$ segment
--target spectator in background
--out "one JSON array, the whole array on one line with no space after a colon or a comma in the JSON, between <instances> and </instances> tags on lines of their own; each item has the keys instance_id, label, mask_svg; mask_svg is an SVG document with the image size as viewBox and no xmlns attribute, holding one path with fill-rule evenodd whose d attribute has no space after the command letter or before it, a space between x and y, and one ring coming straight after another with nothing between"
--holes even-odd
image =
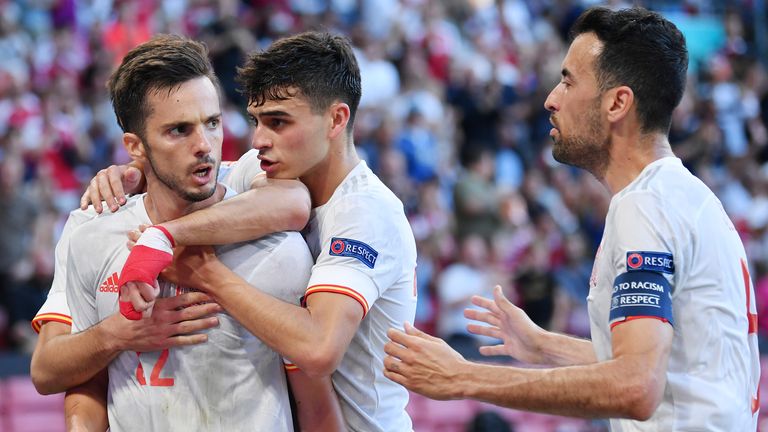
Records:
<instances>
[{"instance_id":1,"label":"spectator in background","mask_svg":"<svg viewBox=\"0 0 768 432\"><path fill-rule=\"evenodd\" d=\"M35 243L36 231L40 228L36 222L41 212L28 188L23 185L24 166L21 157L15 153L5 153L0 161L0 341L0 346L10 344L15 345L24 341L18 340L8 340L10 327L27 322L34 316L35 309L42 304L42 293L33 287L32 282L36 272Z\"/></svg>"},{"instance_id":2,"label":"spectator in background","mask_svg":"<svg viewBox=\"0 0 768 432\"><path fill-rule=\"evenodd\" d=\"M496 341L486 337L475 335L467 331L464 310L472 306L471 299L475 295L484 296L490 295L494 280L491 270L491 258L486 241L483 237L477 234L468 234L459 241L457 261L447 266L436 281L436 292L438 301L437 326L437 334L466 358L477 360L483 358L480 354L479 347Z\"/></svg>"},{"instance_id":3,"label":"spectator in background","mask_svg":"<svg viewBox=\"0 0 768 432\"><path fill-rule=\"evenodd\" d=\"M500 227L500 200L495 186L493 182L494 168L493 154L489 149L466 147L462 152L462 164L465 170L459 176L453 190L456 227L456 232L459 239L472 235L478 235L489 241Z\"/></svg>"}]
</instances>

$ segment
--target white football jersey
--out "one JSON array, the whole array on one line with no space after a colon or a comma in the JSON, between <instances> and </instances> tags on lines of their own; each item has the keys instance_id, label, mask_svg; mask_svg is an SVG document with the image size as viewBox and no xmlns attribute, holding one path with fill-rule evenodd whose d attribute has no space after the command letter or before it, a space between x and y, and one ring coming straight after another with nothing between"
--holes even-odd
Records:
<instances>
[{"instance_id":1,"label":"white football jersey","mask_svg":"<svg viewBox=\"0 0 768 432\"><path fill-rule=\"evenodd\" d=\"M404 322L413 322L416 304L416 248L413 234L404 213L403 204L362 161L347 176L324 205L313 209L309 223L304 233L315 261L306 293L307 297L318 292L331 292L351 297L361 305L361 323L332 379L340 401L347 429L351 431L371 432L410 431L413 423L404 409L408 402L408 394L405 388L384 377L383 370L384 346L388 340L385 332L391 327L402 329ZM230 186L240 191L248 188L254 175L261 171L258 167L257 151L253 150L243 155L229 175Z\"/></svg>"},{"instance_id":2,"label":"white football jersey","mask_svg":"<svg viewBox=\"0 0 768 432\"><path fill-rule=\"evenodd\" d=\"M153 430L178 431L293 430L284 369L280 357L227 314L220 313L219 326L207 331L208 341L203 344L148 353L123 352L109 365L108 415L111 431L144 431ZM125 233L142 223L149 223L143 199L136 199L114 214L106 214L80 226L71 236L67 284L67 294L72 312L73 332L84 330L117 311L118 296L117 279L128 254L125 244ZM312 259L305 242L298 233L278 233L254 241L218 247L217 254L223 263L249 282L266 287L266 292L284 301L298 304L306 286ZM161 281L161 297L180 295L189 289Z\"/></svg>"},{"instance_id":3,"label":"white football jersey","mask_svg":"<svg viewBox=\"0 0 768 432\"><path fill-rule=\"evenodd\" d=\"M599 361L606 361L612 357L611 328L628 319L649 317L669 321L674 329L663 400L652 417L644 422L621 419L610 420L612 431L755 431L758 407L757 396L760 368L756 336L757 319L753 291L744 249L737 232L715 195L683 166L679 159L670 157L650 163L636 179L612 198L602 241L595 260L588 301L592 339Z\"/></svg>"},{"instance_id":4,"label":"white football jersey","mask_svg":"<svg viewBox=\"0 0 768 432\"><path fill-rule=\"evenodd\" d=\"M38 334L43 323L50 321L60 322L68 325L72 323L71 315L66 296L66 279L67 257L69 246L69 241L72 231L80 225L98 216L92 205L86 210L74 209L69 215L55 249L54 262L54 277L45 302L30 323Z\"/></svg>"},{"instance_id":5,"label":"white football jersey","mask_svg":"<svg viewBox=\"0 0 768 432\"><path fill-rule=\"evenodd\" d=\"M60 322L68 325L72 324L70 310L66 298L66 278L67 254L69 246L69 238L73 230L81 224L98 216L92 205L85 210L76 209L70 212L55 249L54 262L54 277L45 302L32 320L31 324L35 332L39 333L41 327L45 322L52 321ZM234 162L222 162L218 175L218 181L223 182L235 164ZM134 195L127 198L127 203L138 197Z\"/></svg>"}]
</instances>

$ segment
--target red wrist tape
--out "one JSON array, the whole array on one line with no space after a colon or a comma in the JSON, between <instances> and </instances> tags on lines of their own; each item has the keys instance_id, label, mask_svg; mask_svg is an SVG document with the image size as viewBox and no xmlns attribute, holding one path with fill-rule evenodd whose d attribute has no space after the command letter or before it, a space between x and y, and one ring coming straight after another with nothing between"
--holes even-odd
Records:
<instances>
[{"instance_id":1,"label":"red wrist tape","mask_svg":"<svg viewBox=\"0 0 768 432\"><path fill-rule=\"evenodd\" d=\"M153 286L158 277L161 271L171 264L173 258L172 254L153 248L141 245L135 245L131 251L127 260L122 269L118 284L121 287L128 282L135 281L143 282Z\"/></svg>"},{"instance_id":2,"label":"red wrist tape","mask_svg":"<svg viewBox=\"0 0 768 432\"><path fill-rule=\"evenodd\" d=\"M119 300L119 309L121 314L126 318L130 320L140 320L143 314L135 310L131 302Z\"/></svg>"}]
</instances>

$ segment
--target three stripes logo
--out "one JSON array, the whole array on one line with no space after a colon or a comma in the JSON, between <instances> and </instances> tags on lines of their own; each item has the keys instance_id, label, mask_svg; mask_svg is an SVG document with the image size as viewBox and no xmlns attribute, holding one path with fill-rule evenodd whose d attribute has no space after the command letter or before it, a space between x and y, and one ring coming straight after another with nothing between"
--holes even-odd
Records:
<instances>
[{"instance_id":1,"label":"three stripes logo","mask_svg":"<svg viewBox=\"0 0 768 432\"><path fill-rule=\"evenodd\" d=\"M118 283L119 277L117 273L115 272L105 281L101 284L99 288L99 292L115 293L119 293L119 288Z\"/></svg>"}]
</instances>

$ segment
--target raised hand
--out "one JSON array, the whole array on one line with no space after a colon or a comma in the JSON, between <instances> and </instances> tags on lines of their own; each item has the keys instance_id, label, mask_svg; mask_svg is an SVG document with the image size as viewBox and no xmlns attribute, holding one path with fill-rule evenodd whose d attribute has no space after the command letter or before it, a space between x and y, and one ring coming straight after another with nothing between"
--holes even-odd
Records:
<instances>
[{"instance_id":1,"label":"raised hand","mask_svg":"<svg viewBox=\"0 0 768 432\"><path fill-rule=\"evenodd\" d=\"M494 289L494 300L474 295L472 299L473 304L486 310L465 309L464 315L469 319L480 322L487 325L469 324L467 327L469 332L502 340L503 344L480 347L480 353L487 356L506 355L526 363L541 364L547 361L541 350L541 339L547 332L534 323L523 310L513 304L505 298L501 287L497 285Z\"/></svg>"}]
</instances>

